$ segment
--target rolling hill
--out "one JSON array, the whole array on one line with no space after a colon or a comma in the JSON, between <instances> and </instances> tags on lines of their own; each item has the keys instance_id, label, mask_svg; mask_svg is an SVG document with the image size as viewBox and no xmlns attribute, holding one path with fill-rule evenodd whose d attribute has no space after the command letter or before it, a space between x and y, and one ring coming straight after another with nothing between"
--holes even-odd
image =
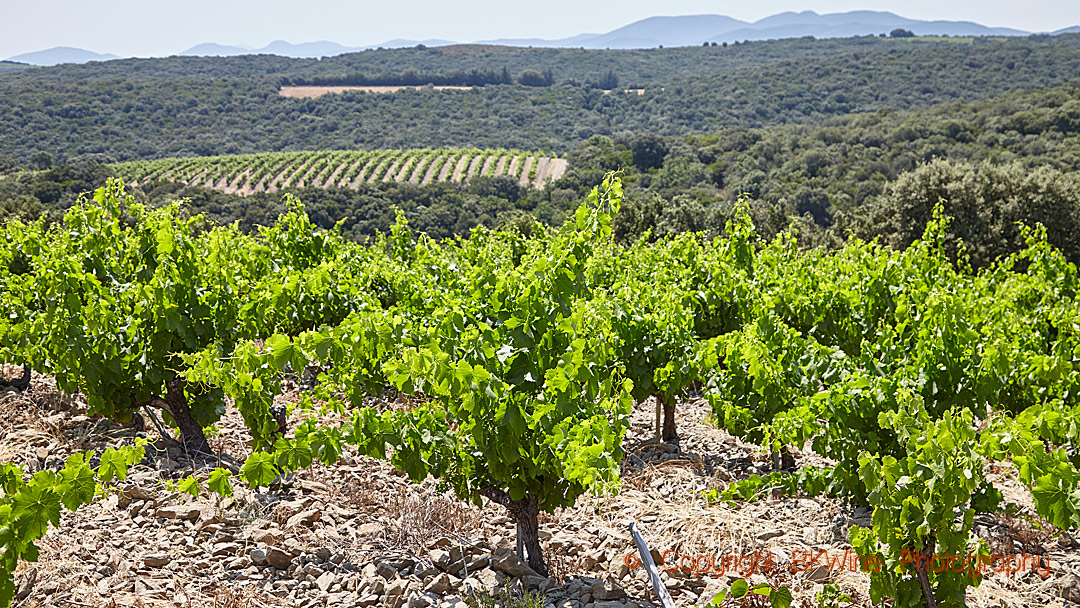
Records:
<instances>
[{"instance_id":1,"label":"rolling hill","mask_svg":"<svg viewBox=\"0 0 1080 608\"><path fill-rule=\"evenodd\" d=\"M675 136L733 126L758 127L772 124L816 122L847 113L899 110L944 102L981 99L1019 88L1044 88L1064 84L1080 72L1080 34L1057 36L951 39L866 37L828 40L795 39L714 47L597 51L465 45L439 48L372 51L319 60L270 56L134 59L32 69L0 76L0 154L25 162L41 151L59 161L93 154L116 161L152 158L306 150L404 148L518 148L563 154L591 136L641 132ZM279 95L285 80L346 77L352 74L446 74L462 70L505 71L514 76L526 70L551 70L552 86L494 85L442 92L429 87L388 94L353 92L301 100ZM588 82L610 71L617 75L619 86L607 92ZM102 83L108 83L110 96L100 95Z\"/></svg>"},{"instance_id":2,"label":"rolling hill","mask_svg":"<svg viewBox=\"0 0 1080 608\"><path fill-rule=\"evenodd\" d=\"M119 56L108 53L104 54L73 47L59 46L44 50L17 55L7 59L9 61L41 66L52 66L62 64L80 64L92 61L103 61L120 58Z\"/></svg>"}]
</instances>

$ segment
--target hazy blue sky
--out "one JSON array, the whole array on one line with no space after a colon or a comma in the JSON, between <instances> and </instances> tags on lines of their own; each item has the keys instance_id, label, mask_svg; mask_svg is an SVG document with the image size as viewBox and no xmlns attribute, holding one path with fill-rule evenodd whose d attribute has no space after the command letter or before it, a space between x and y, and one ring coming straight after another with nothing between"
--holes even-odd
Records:
<instances>
[{"instance_id":1,"label":"hazy blue sky","mask_svg":"<svg viewBox=\"0 0 1080 608\"><path fill-rule=\"evenodd\" d=\"M462 41L507 37L563 37L585 32L602 33L647 16L712 13L751 21L786 10L812 10L822 13L862 9L888 10L909 18L975 21L985 25L1047 32L1080 23L1080 0L828 0L797 2L791 0L723 1L689 0L620 0L616 1L546 0L460 0L366 1L348 2L324 0L185 0L179 1L129 0L6 0L3 10L6 26L0 41L0 58L61 45L124 55L168 55L205 41L259 47L279 38L295 43L328 39L346 45L376 44L394 38L439 38Z\"/></svg>"}]
</instances>

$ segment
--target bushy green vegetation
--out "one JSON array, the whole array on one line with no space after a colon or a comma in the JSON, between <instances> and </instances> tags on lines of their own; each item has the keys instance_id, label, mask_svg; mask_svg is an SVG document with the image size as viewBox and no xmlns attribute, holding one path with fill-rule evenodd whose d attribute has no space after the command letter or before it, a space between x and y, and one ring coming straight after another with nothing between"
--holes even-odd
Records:
<instances>
[{"instance_id":1,"label":"bushy green vegetation","mask_svg":"<svg viewBox=\"0 0 1080 608\"><path fill-rule=\"evenodd\" d=\"M434 183L424 186L411 183L383 182L362 184L355 188L289 188L287 193L313 201L308 209L312 221L326 230L341 222L343 235L352 240L360 241L392 226L399 208L405 213L415 230L440 239L468 233L474 227L520 226L527 231L536 217L550 225L561 225L567 211L563 204L557 205L522 187L516 180L502 176L493 178L477 177L464 184L449 182ZM286 207L281 194L260 192L247 196L230 195L212 189L183 187L173 184L163 184L150 188L132 190L138 198L156 205L180 198L186 199L185 213L202 214L215 223L224 224L239 221L242 229L250 230L273 221Z\"/></svg>"},{"instance_id":2,"label":"bushy green vegetation","mask_svg":"<svg viewBox=\"0 0 1080 608\"><path fill-rule=\"evenodd\" d=\"M72 206L80 196L93 191L107 178L114 176L113 171L105 165L93 163L81 163L70 165L61 165L36 171L29 170L14 172L0 178L0 217L5 221L12 218L19 218L25 221L32 221L40 218L49 223L59 220L64 210ZM0 160L0 168L4 162Z\"/></svg>"},{"instance_id":3,"label":"bushy green vegetation","mask_svg":"<svg viewBox=\"0 0 1080 608\"><path fill-rule=\"evenodd\" d=\"M710 131L729 125L756 127L782 123L811 122L854 112L915 108L947 101L981 99L1019 88L1048 87L1068 82L1080 65L1080 35L1015 39L978 39L972 45L870 37L844 40L760 42L734 46L634 51L596 51L475 47L367 52L323 61L260 57L126 60L31 70L0 76L0 153L26 161L36 152L46 151L61 163L89 154L105 154L112 161L294 150L453 147L547 149L562 154L594 134L615 135L623 131L675 135ZM347 93L310 99L285 99L276 94L283 78L346 76L354 72L494 70L550 72L555 86L494 85L467 91L408 90L392 94ZM623 87L646 86L646 94L602 91L585 85L611 70Z\"/></svg>"},{"instance_id":4,"label":"bushy green vegetation","mask_svg":"<svg viewBox=\"0 0 1080 608\"><path fill-rule=\"evenodd\" d=\"M30 67L29 65L14 62L4 61L0 61L0 74L20 71L26 69Z\"/></svg>"},{"instance_id":5,"label":"bushy green vegetation","mask_svg":"<svg viewBox=\"0 0 1080 608\"><path fill-rule=\"evenodd\" d=\"M450 86L481 86L495 84L511 84L515 81L505 66L501 71L472 69L467 71L447 72L424 72L411 68L395 73L383 73L375 74L360 72L343 75L283 78L281 82L282 86L412 86L425 85Z\"/></svg>"},{"instance_id":6,"label":"bushy green vegetation","mask_svg":"<svg viewBox=\"0 0 1080 608\"><path fill-rule=\"evenodd\" d=\"M626 206L614 225L619 240L633 240L648 232L651 239L688 230L720 234L741 194L753 198L750 210L761 234L772 235L796 222L804 246L839 246L852 234L902 247L916 239L939 198L957 219L950 227L950 239L963 238L973 264L980 268L1022 245L1015 222L1046 224L1049 238L1072 262L1080 261L1080 179L1080 86L1072 84L1046 90L1014 92L985 101L942 104L919 110L846 115L818 125L784 125L755 129L733 127L685 138L627 134L592 137L567 155L571 168L561 179L540 189L523 188L516 179L476 176L468 184L356 183L354 188L314 188L309 182L325 185L334 165L353 164L337 174L338 183L360 181L366 172L387 172L397 152L274 153L254 156L141 161L123 165L123 176L139 178L141 187L133 191L140 200L159 206L177 198L189 198L188 210L224 224L239 220L244 229L269 223L284 209L279 193L256 192L246 197L172 183L177 177L188 181L201 171L215 182L267 182L270 176L285 175L279 187L305 199L314 222L327 229L342 220L346 236L360 240L390 226L399 207L418 230L437 238L466 233L475 226L519 226L527 230L533 219L555 226L608 170L624 169ZM0 181L0 208L5 216L33 218L45 212L53 217L115 170L101 165L80 164L12 174ZM437 169L477 150L415 152L417 160ZM301 188L299 178L312 173Z\"/></svg>"},{"instance_id":7,"label":"bushy green vegetation","mask_svg":"<svg viewBox=\"0 0 1080 608\"><path fill-rule=\"evenodd\" d=\"M940 197L957 220L951 227L952 235L964 238L975 266L986 266L1001 254L1019 249L1020 243L1015 221L1041 222L1050 229L1049 239L1072 261L1080 263L1080 249L1074 236L1080 229L1080 86L1072 84L1046 90L1014 92L986 101L943 104L920 110L856 114L835 118L816 125L787 125L753 129L734 127L684 138L658 138L652 135L592 138L568 155L572 169L555 187L566 188L600 178L604 171L627 166L627 208L616 223L617 233L628 239L650 230L652 238L685 230L705 230L718 235L739 196L747 195L754 201L751 210L760 231L769 236L788 227L797 218L804 244L838 246L853 233L867 239L879 236L900 247L909 244L919 235Z\"/></svg>"}]
</instances>

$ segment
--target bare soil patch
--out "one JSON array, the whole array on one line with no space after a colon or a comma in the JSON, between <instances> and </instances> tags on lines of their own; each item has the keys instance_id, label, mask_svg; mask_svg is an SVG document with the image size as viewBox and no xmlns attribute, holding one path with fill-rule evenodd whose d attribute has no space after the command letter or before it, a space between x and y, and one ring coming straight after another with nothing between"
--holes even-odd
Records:
<instances>
[{"instance_id":1,"label":"bare soil patch","mask_svg":"<svg viewBox=\"0 0 1080 608\"><path fill-rule=\"evenodd\" d=\"M429 184L434 179L438 176L439 172L444 170L447 163L447 155L444 154L434 158L430 161L420 182L423 185Z\"/></svg>"},{"instance_id":2,"label":"bare soil patch","mask_svg":"<svg viewBox=\"0 0 1080 608\"><path fill-rule=\"evenodd\" d=\"M408 181L410 175L418 159L416 156L410 156L400 167L396 174L389 176L392 181L401 182Z\"/></svg>"},{"instance_id":3,"label":"bare soil patch","mask_svg":"<svg viewBox=\"0 0 1080 608\"><path fill-rule=\"evenodd\" d=\"M552 158L540 158L537 167L536 176L532 183L535 186L541 186L549 180L553 181L564 175L568 167L568 162L566 159Z\"/></svg>"},{"instance_id":4,"label":"bare soil patch","mask_svg":"<svg viewBox=\"0 0 1080 608\"><path fill-rule=\"evenodd\" d=\"M457 182L461 182L465 176L464 172L468 168L471 157L467 155L462 155L458 160L449 181Z\"/></svg>"},{"instance_id":5,"label":"bare soil patch","mask_svg":"<svg viewBox=\"0 0 1080 608\"><path fill-rule=\"evenodd\" d=\"M394 160L383 174L381 178L381 182L387 182L394 181L396 175L404 160L406 163L408 159L403 159L399 157Z\"/></svg>"},{"instance_id":6,"label":"bare soil patch","mask_svg":"<svg viewBox=\"0 0 1080 608\"><path fill-rule=\"evenodd\" d=\"M279 89L278 94L283 97L292 98L316 98L328 94L337 94L349 91L358 91L368 93L393 93L407 89L420 89L429 87L437 91L450 90L470 90L476 87L466 86L445 86L427 85L421 86L400 86L284 86Z\"/></svg>"},{"instance_id":7,"label":"bare soil patch","mask_svg":"<svg viewBox=\"0 0 1080 608\"><path fill-rule=\"evenodd\" d=\"M349 188L357 189L361 183L366 183L370 173L374 169L377 164L376 158L372 158L367 160L362 168L348 185Z\"/></svg>"},{"instance_id":8,"label":"bare soil patch","mask_svg":"<svg viewBox=\"0 0 1080 608\"><path fill-rule=\"evenodd\" d=\"M536 157L530 156L525 159L524 165L522 168L519 181L520 185L525 186L529 185L532 181L529 176L536 162Z\"/></svg>"},{"instance_id":9,"label":"bare soil patch","mask_svg":"<svg viewBox=\"0 0 1080 608\"><path fill-rule=\"evenodd\" d=\"M324 187L335 187L339 186L339 182L343 175L355 165L355 162L344 162L337 166L324 182Z\"/></svg>"},{"instance_id":10,"label":"bare soil patch","mask_svg":"<svg viewBox=\"0 0 1080 608\"><path fill-rule=\"evenodd\" d=\"M509 165L506 171L506 174L512 177L518 177L520 182L521 167L520 160L521 157L515 156L510 160Z\"/></svg>"},{"instance_id":11,"label":"bare soil patch","mask_svg":"<svg viewBox=\"0 0 1080 608\"><path fill-rule=\"evenodd\" d=\"M466 180L477 175L480 167L485 158L481 153L477 155L473 156L462 179Z\"/></svg>"}]
</instances>

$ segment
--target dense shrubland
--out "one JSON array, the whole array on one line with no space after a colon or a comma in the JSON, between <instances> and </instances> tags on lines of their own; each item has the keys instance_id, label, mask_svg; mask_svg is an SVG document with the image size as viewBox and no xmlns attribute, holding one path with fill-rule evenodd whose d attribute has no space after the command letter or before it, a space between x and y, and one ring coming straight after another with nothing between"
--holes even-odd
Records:
<instances>
[{"instance_id":1,"label":"dense shrubland","mask_svg":"<svg viewBox=\"0 0 1080 608\"><path fill-rule=\"evenodd\" d=\"M476 226L530 228L534 219L556 227L608 170L624 170L625 205L615 222L616 237L624 242L697 230L719 235L741 194L752 198L749 210L761 234L770 236L796 222L803 246L839 247L851 234L901 247L917 238L940 198L954 217L950 236L964 239L973 264L980 267L1023 246L1015 222L1042 222L1048 229L1048 239L1073 262L1080 261L1080 186L1075 175L1080 166L1080 94L1075 84L1041 91L1016 92L981 102L943 104L920 110L844 116L817 126L792 125L753 129L735 127L680 139L641 133L591 137L569 153L570 172L542 189L524 188L513 180L480 176L467 184L363 183L357 188L285 188L305 201L313 222L326 229L342 221L343 234L357 241L389 227L398 207L416 229L437 238L466 233ZM0 180L0 203L4 215L31 219L43 214L55 220L77 197L111 174L110 168L90 162L16 173ZM243 196L152 180L132 192L140 199L155 206L186 197L188 210L221 224L238 221L244 230L271 223L284 208L279 194L256 193Z\"/></svg>"},{"instance_id":2,"label":"dense shrubland","mask_svg":"<svg viewBox=\"0 0 1080 608\"><path fill-rule=\"evenodd\" d=\"M603 51L484 48L376 51L317 61L267 57L146 59L32 69L0 76L0 123L9 126L0 138L0 153L27 162L34 153L48 152L60 163L97 153L115 161L181 156L304 150L445 147L514 148L564 153L594 134L613 136L625 131L673 136L707 132L726 126L760 127L789 123L811 123L845 114L917 108L943 102L985 99L1014 89L1050 87L1067 83L1080 69L1080 34L1055 37L969 41L860 38L843 40L754 42L739 46L635 51ZM345 77L354 72L491 70L500 73L505 66L511 75L551 70L554 86L492 85L468 91L407 90L390 95L353 92L310 99L286 99L277 94L282 77ZM586 84L603 77L611 70L623 87L646 86L646 94L601 91Z\"/></svg>"}]
</instances>

